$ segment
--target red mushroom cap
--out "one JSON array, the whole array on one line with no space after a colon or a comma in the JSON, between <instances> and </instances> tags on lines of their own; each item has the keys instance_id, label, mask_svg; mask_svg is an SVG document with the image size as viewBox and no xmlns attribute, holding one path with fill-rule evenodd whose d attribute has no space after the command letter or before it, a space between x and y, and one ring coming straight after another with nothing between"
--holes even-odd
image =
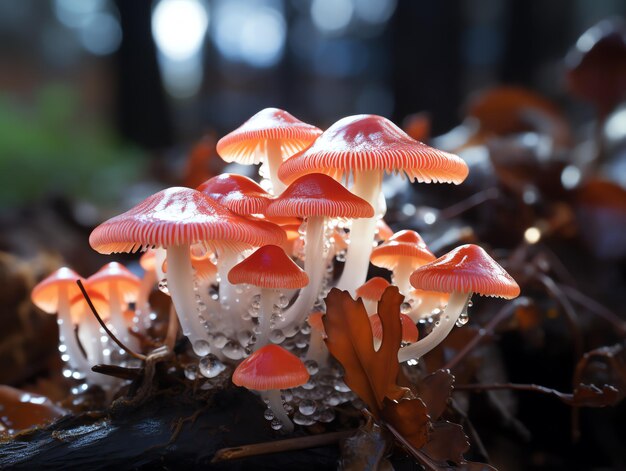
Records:
<instances>
[{"instance_id":1,"label":"red mushroom cap","mask_svg":"<svg viewBox=\"0 0 626 471\"><path fill-rule=\"evenodd\" d=\"M296 356L279 346L270 344L263 347L256 351L238 365L232 376L232 380L235 385L259 391L294 388L305 383L309 380L309 374L303 362Z\"/></svg>"},{"instance_id":2,"label":"red mushroom cap","mask_svg":"<svg viewBox=\"0 0 626 471\"><path fill-rule=\"evenodd\" d=\"M325 131L308 149L304 150L285 161L279 168L278 177L288 184L303 174L315 172L325 173L340 181L345 172L376 170L391 172L405 172L410 179L428 183L433 182L448 182L459 184L465 179L468 173L468 168L465 162L457 156L430 147L412 138L390 121L383 117L374 115L357 115L344 118L338 121Z\"/></svg>"},{"instance_id":3,"label":"red mushroom cap","mask_svg":"<svg viewBox=\"0 0 626 471\"><path fill-rule=\"evenodd\" d=\"M270 216L299 216L303 217L318 216L324 216L334 218L362 218L374 216L374 210L368 202L350 192L339 183L328 176L320 173L311 173L302 176L293 182L276 198L267 206L266 213Z\"/></svg>"},{"instance_id":4,"label":"red mushroom cap","mask_svg":"<svg viewBox=\"0 0 626 471\"><path fill-rule=\"evenodd\" d=\"M382 295L386 288L390 286L390 283L382 277L375 277L369 280L356 290L356 296L367 300L378 301L381 299Z\"/></svg>"},{"instance_id":5,"label":"red mushroom cap","mask_svg":"<svg viewBox=\"0 0 626 471\"><path fill-rule=\"evenodd\" d=\"M308 275L293 262L286 254L282 248L274 245L268 245L261 247L241 262L233 267L229 272L228 277L229 282L233 284L240 284L245 283L263 288L276 289L295 289L305 287L309 282Z\"/></svg>"},{"instance_id":6,"label":"red mushroom cap","mask_svg":"<svg viewBox=\"0 0 626 471\"><path fill-rule=\"evenodd\" d=\"M319 128L300 121L288 112L275 108L266 108L254 115L238 128L219 140L217 144L217 153L227 162L237 162L241 164L256 164L260 162L260 154L255 151L260 146L264 146L267 141L280 141L283 160L309 146L322 132Z\"/></svg>"},{"instance_id":7,"label":"red mushroom cap","mask_svg":"<svg viewBox=\"0 0 626 471\"><path fill-rule=\"evenodd\" d=\"M513 278L479 246L468 244L456 248L443 256L428 264L424 265L413 272L410 278L410 282L413 287L429 291L476 293L486 296L500 297L510 299L517 297L520 292L520 288Z\"/></svg>"},{"instance_id":8,"label":"red mushroom cap","mask_svg":"<svg viewBox=\"0 0 626 471\"><path fill-rule=\"evenodd\" d=\"M416 268L419 266L432 261L436 258L430 251L421 237L417 232L409 230L404 230L398 232L379 246L373 249L370 259L373 265L392 270L397 266L401 259L410 260L413 267Z\"/></svg>"},{"instance_id":9,"label":"red mushroom cap","mask_svg":"<svg viewBox=\"0 0 626 471\"><path fill-rule=\"evenodd\" d=\"M402 341L412 343L417 341L419 337L419 332L416 325L410 317L404 314L400 314L400 318L402 327ZM381 321L377 313L369 317L369 318L374 338L381 340L383 337L383 329Z\"/></svg>"},{"instance_id":10,"label":"red mushroom cap","mask_svg":"<svg viewBox=\"0 0 626 471\"><path fill-rule=\"evenodd\" d=\"M63 266L54 272L35 286L31 293L31 300L37 307L46 312L52 314L56 313L58 309L59 295L59 290L60 286L65 285L68 291L68 296L70 299L81 292L76 282L78 280L85 282L83 278L71 269Z\"/></svg>"},{"instance_id":11,"label":"red mushroom cap","mask_svg":"<svg viewBox=\"0 0 626 471\"><path fill-rule=\"evenodd\" d=\"M259 185L249 178L241 175L226 173L213 177L202 184L196 189L208 196L237 214L247 215L252 214L260 214L264 213L267 206L271 201L272 195L268 193Z\"/></svg>"},{"instance_id":12,"label":"red mushroom cap","mask_svg":"<svg viewBox=\"0 0 626 471\"><path fill-rule=\"evenodd\" d=\"M236 215L198 191L180 187L174 187L159 192L149 197L132 209L101 224L90 234L90 245L100 253L125 252L135 251L147 246L164 247L187 244L203 243L213 249L226 245L238 248L242 246L259 246L269 243L282 244L285 239L284 231L275 225L264 221L252 220Z\"/></svg>"},{"instance_id":13,"label":"red mushroom cap","mask_svg":"<svg viewBox=\"0 0 626 471\"><path fill-rule=\"evenodd\" d=\"M116 282L121 296L126 302L131 302L135 300L140 286L140 279L123 266L117 262L110 262L102 267L97 272L90 276L87 280L91 287L106 292L106 286L112 282Z\"/></svg>"}]
</instances>

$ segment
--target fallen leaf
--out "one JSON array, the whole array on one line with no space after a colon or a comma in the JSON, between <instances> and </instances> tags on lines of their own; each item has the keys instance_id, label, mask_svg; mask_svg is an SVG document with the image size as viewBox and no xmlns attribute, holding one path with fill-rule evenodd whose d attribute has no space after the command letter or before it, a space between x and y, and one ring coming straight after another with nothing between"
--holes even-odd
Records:
<instances>
[{"instance_id":1,"label":"fallen leaf","mask_svg":"<svg viewBox=\"0 0 626 471\"><path fill-rule=\"evenodd\" d=\"M453 390L454 376L447 370L440 369L425 377L417 387L417 394L425 404L431 420L436 420L441 416L448 406L448 402Z\"/></svg>"},{"instance_id":2,"label":"fallen leaf","mask_svg":"<svg viewBox=\"0 0 626 471\"><path fill-rule=\"evenodd\" d=\"M325 330L328 337L325 341L329 351L341 364L345 370L344 381L366 404L375 418L380 418L384 399L398 400L405 396L407 389L398 386L396 381L399 373L399 366L397 355L401 340L400 306L404 299L400 294L398 288L394 286L386 289L378 305L378 312L383 328L383 336L378 352L373 349L373 336L368 315L361 299L354 301L347 291L332 289L326 299L327 312L323 318Z\"/></svg>"},{"instance_id":3,"label":"fallen leaf","mask_svg":"<svg viewBox=\"0 0 626 471\"><path fill-rule=\"evenodd\" d=\"M407 442L417 449L425 445L429 441L430 420L427 411L427 407L421 399L402 400L396 402L386 399L382 411L383 419L392 425L396 431L402 435Z\"/></svg>"},{"instance_id":4,"label":"fallen leaf","mask_svg":"<svg viewBox=\"0 0 626 471\"><path fill-rule=\"evenodd\" d=\"M432 459L438 461L451 461L458 464L464 462L463 453L467 452L470 446L469 441L463 430L462 426L445 421L433 423L433 428L431 432L430 439L427 444L423 446L422 450Z\"/></svg>"}]
</instances>

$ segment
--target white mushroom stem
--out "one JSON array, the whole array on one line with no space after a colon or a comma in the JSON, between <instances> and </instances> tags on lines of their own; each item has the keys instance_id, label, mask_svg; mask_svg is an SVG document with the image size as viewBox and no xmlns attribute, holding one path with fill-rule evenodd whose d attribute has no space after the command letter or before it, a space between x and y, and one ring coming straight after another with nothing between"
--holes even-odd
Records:
<instances>
[{"instance_id":1,"label":"white mushroom stem","mask_svg":"<svg viewBox=\"0 0 626 471\"><path fill-rule=\"evenodd\" d=\"M418 359L433 349L446 338L451 331L459 317L466 309L472 293L453 292L450 296L449 300L444 312L440 316L439 323L424 339L405 347L400 348L398 355L399 362L403 362L412 359Z\"/></svg>"},{"instance_id":2,"label":"white mushroom stem","mask_svg":"<svg viewBox=\"0 0 626 471\"><path fill-rule=\"evenodd\" d=\"M318 366L322 366L326 364L328 357L329 352L325 344L322 332L318 329L312 328L310 337L309 342L309 347L306 354L305 360L312 360L316 362Z\"/></svg>"},{"instance_id":3,"label":"white mushroom stem","mask_svg":"<svg viewBox=\"0 0 626 471\"><path fill-rule=\"evenodd\" d=\"M356 289L362 285L366 280L376 229L376 214L382 186L383 171L378 170L355 173L355 181L351 191L356 195L367 201L374 209L375 215L371 218L366 218L353 220L350 231L350 239L343 272L336 288L347 290L354 297Z\"/></svg>"},{"instance_id":4,"label":"white mushroom stem","mask_svg":"<svg viewBox=\"0 0 626 471\"><path fill-rule=\"evenodd\" d=\"M278 177L278 169L283 162L282 156L281 141L279 140L268 140L265 145L266 155L266 161L272 186L272 194L275 196L279 196L284 190L286 186Z\"/></svg>"},{"instance_id":5,"label":"white mushroom stem","mask_svg":"<svg viewBox=\"0 0 626 471\"><path fill-rule=\"evenodd\" d=\"M194 277L190 257L190 249L188 244L167 247L167 271L166 276L168 289L177 313L182 329L184 335L188 337L195 351L195 345L197 341L208 341L208 333L200 321L194 288Z\"/></svg>"},{"instance_id":6,"label":"white mushroom stem","mask_svg":"<svg viewBox=\"0 0 626 471\"><path fill-rule=\"evenodd\" d=\"M231 284L228 279L228 274L233 267L238 263L242 252L229 247L221 247L217 253L218 257L217 263L219 282L219 298L221 306L227 311L225 315L222 311L220 321L223 328L227 330L232 327L236 330L241 330L244 323L241 316L244 308L247 308L248 304L243 302L244 300L236 291L235 285Z\"/></svg>"},{"instance_id":7,"label":"white mushroom stem","mask_svg":"<svg viewBox=\"0 0 626 471\"><path fill-rule=\"evenodd\" d=\"M275 418L279 420L283 425L282 431L283 430L288 433L293 432L295 426L284 409L281 390L277 389L275 390L261 391L261 397L268 401L268 405L274 413Z\"/></svg>"},{"instance_id":8,"label":"white mushroom stem","mask_svg":"<svg viewBox=\"0 0 626 471\"><path fill-rule=\"evenodd\" d=\"M320 293L324 278L326 266L326 259L323 255L324 251L324 231L326 218L322 216L316 216L307 218L304 246L305 251L304 266L304 270L307 274L309 278L309 284L302 289L296 300L283 314L283 319L276 324L280 328L284 328L301 323L310 313Z\"/></svg>"},{"instance_id":9,"label":"white mushroom stem","mask_svg":"<svg viewBox=\"0 0 626 471\"><path fill-rule=\"evenodd\" d=\"M401 259L396 266L393 271L393 281L395 285L399 288L400 294L404 295L406 300L408 300L410 292L413 289L410 283L410 276L414 270L413 266L410 259Z\"/></svg>"},{"instance_id":10,"label":"white mushroom stem","mask_svg":"<svg viewBox=\"0 0 626 471\"><path fill-rule=\"evenodd\" d=\"M259 315L258 314L260 332L257 336L257 340L254 346L254 351L255 351L269 343L269 337L271 330L271 321L274 305L277 303L281 293L275 289L269 289L265 288L261 290L261 295Z\"/></svg>"},{"instance_id":11,"label":"white mushroom stem","mask_svg":"<svg viewBox=\"0 0 626 471\"><path fill-rule=\"evenodd\" d=\"M124 317L122 307L122 302L119 291L118 284L115 280L109 283L109 301L110 315L109 319L115 334L120 341L133 351L137 350L137 343L134 337L131 340ZM118 348L117 345L113 348Z\"/></svg>"},{"instance_id":12,"label":"white mushroom stem","mask_svg":"<svg viewBox=\"0 0 626 471\"><path fill-rule=\"evenodd\" d=\"M155 270L149 270L145 272L140 284L136 304L136 313L139 327L143 331L147 330L150 326L150 319L151 307L149 303L149 298L154 286L157 282L157 275Z\"/></svg>"},{"instance_id":13,"label":"white mushroom stem","mask_svg":"<svg viewBox=\"0 0 626 471\"><path fill-rule=\"evenodd\" d=\"M101 326L86 304L82 317L82 321L78 332L79 338L87 357L88 368L85 372L88 376L92 376L90 369L94 365L103 363L105 358L104 349L102 338Z\"/></svg>"},{"instance_id":14,"label":"white mushroom stem","mask_svg":"<svg viewBox=\"0 0 626 471\"><path fill-rule=\"evenodd\" d=\"M65 346L65 353L69 358L68 363L71 369L81 372L88 371L89 367L88 363L79 345L74 329L74 325L71 318L70 311L70 306L68 292L68 287L62 284L59 288L59 296L57 317L57 321L59 328L59 338L60 344Z\"/></svg>"}]
</instances>

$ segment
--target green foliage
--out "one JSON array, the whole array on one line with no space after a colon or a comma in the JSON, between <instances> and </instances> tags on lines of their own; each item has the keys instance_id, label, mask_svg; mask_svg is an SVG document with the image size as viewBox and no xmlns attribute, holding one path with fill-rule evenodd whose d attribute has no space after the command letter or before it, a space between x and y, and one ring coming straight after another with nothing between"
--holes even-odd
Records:
<instances>
[{"instance_id":1,"label":"green foliage","mask_svg":"<svg viewBox=\"0 0 626 471\"><path fill-rule=\"evenodd\" d=\"M141 151L120 143L106 126L81 112L77 95L65 86L50 86L43 89L37 97L33 106L29 107L7 95L0 95L0 207L32 201L51 193L60 193L73 197L103 203L119 200L119 195L127 184L137 180L144 161Z\"/></svg>"}]
</instances>

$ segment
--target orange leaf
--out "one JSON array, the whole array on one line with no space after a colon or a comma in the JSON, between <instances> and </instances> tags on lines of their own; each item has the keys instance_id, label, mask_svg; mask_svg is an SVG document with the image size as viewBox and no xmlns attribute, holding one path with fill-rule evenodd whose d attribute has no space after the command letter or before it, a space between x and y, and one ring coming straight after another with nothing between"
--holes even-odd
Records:
<instances>
[{"instance_id":1,"label":"orange leaf","mask_svg":"<svg viewBox=\"0 0 626 471\"><path fill-rule=\"evenodd\" d=\"M429 441L430 421L427 411L427 407L420 398L408 400L402 400L395 402L389 400L385 400L384 408L382 414L385 421L389 424L411 445L417 449L421 448Z\"/></svg>"},{"instance_id":2,"label":"orange leaf","mask_svg":"<svg viewBox=\"0 0 626 471\"><path fill-rule=\"evenodd\" d=\"M327 312L323 319L327 336L326 343L331 354L341 363L345 370L344 381L366 404L375 418L380 418L384 399L398 400L402 398L407 390L396 384L399 370L398 355L402 333L400 318L400 306L404 299L394 285L385 290L378 305L378 312L383 328L383 337L379 350L375 351L373 345L373 336L368 316L361 299L354 301L347 291L332 289L326 299Z\"/></svg>"}]
</instances>

